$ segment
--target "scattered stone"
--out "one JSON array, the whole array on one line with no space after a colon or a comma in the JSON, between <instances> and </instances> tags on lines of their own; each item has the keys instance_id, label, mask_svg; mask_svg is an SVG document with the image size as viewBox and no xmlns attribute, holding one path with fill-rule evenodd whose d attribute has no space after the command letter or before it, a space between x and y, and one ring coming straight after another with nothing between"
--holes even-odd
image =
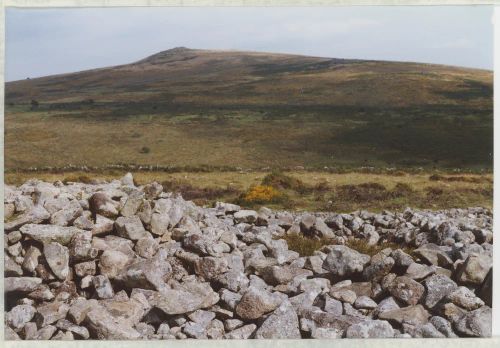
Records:
<instances>
[{"instance_id":1,"label":"scattered stone","mask_svg":"<svg viewBox=\"0 0 500 348\"><path fill-rule=\"evenodd\" d=\"M122 180L50 184L33 179L19 187L5 186L4 209L8 220L5 224L5 337L12 339L76 340L83 339L135 340L178 339L262 339L406 337L482 337L491 335L492 265L492 211L482 208L454 209L438 211L370 212L358 211L350 214L286 212L277 212L261 207L258 212L230 204L216 203L215 208L202 208L176 194L163 192L163 187L157 183L136 187L129 173ZM332 242L305 257L291 249L284 237L296 234ZM351 240L382 249L371 257L356 250Z\"/></svg>"}]
</instances>

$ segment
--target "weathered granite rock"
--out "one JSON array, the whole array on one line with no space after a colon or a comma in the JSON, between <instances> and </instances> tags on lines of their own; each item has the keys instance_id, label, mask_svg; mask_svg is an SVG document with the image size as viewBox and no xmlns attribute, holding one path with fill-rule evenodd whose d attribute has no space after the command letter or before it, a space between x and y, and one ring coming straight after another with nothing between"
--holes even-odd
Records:
<instances>
[{"instance_id":1,"label":"weathered granite rock","mask_svg":"<svg viewBox=\"0 0 500 348\"><path fill-rule=\"evenodd\" d=\"M345 246L336 245L334 246L330 246L325 249L328 253L326 259L324 260L323 267L334 275L343 276L348 276L354 273L362 272L365 265L369 263L370 259L368 255L361 254L356 251Z\"/></svg>"},{"instance_id":2,"label":"weathered granite rock","mask_svg":"<svg viewBox=\"0 0 500 348\"><path fill-rule=\"evenodd\" d=\"M281 297L264 290L253 287L250 287L243 295L240 301L236 307L235 311L238 316L244 320L251 320L259 318L264 314L268 313L276 309L280 305L282 301Z\"/></svg>"},{"instance_id":3,"label":"weathered granite rock","mask_svg":"<svg viewBox=\"0 0 500 348\"><path fill-rule=\"evenodd\" d=\"M289 301L283 301L281 305L264 321L255 334L255 338L272 339L295 339L302 338L299 329L299 321L296 313Z\"/></svg>"},{"instance_id":4,"label":"weathered granite rock","mask_svg":"<svg viewBox=\"0 0 500 348\"><path fill-rule=\"evenodd\" d=\"M481 337L491 337L492 323L491 319L492 313L491 308L487 307L482 307L466 314L456 323L455 327L458 332L468 336Z\"/></svg>"},{"instance_id":5,"label":"weathered granite rock","mask_svg":"<svg viewBox=\"0 0 500 348\"><path fill-rule=\"evenodd\" d=\"M50 268L56 277L64 281L68 276L70 271L69 264L69 252L67 248L60 244L56 242L51 242L46 244L45 243L43 249L45 258Z\"/></svg>"},{"instance_id":6,"label":"weathered granite rock","mask_svg":"<svg viewBox=\"0 0 500 348\"><path fill-rule=\"evenodd\" d=\"M394 330L391 325L387 321L379 320L367 320L350 326L346 332L346 338L390 338L394 336Z\"/></svg>"},{"instance_id":7,"label":"weathered granite rock","mask_svg":"<svg viewBox=\"0 0 500 348\"><path fill-rule=\"evenodd\" d=\"M56 242L62 245L68 245L75 234L84 231L74 227L66 227L51 225L43 225L30 224L22 226L20 230L22 234L42 243L47 243Z\"/></svg>"},{"instance_id":8,"label":"weathered granite rock","mask_svg":"<svg viewBox=\"0 0 500 348\"><path fill-rule=\"evenodd\" d=\"M416 305L420 300L423 295L425 290L424 286L412 279L405 276L401 276L394 279L394 281L390 284L388 289L392 296L399 300L404 302L410 305Z\"/></svg>"},{"instance_id":9,"label":"weathered granite rock","mask_svg":"<svg viewBox=\"0 0 500 348\"><path fill-rule=\"evenodd\" d=\"M29 322L32 320L36 312L36 310L33 306L29 305L18 305L13 308L7 313L5 318L8 325L14 330L18 332Z\"/></svg>"},{"instance_id":10,"label":"weathered granite rock","mask_svg":"<svg viewBox=\"0 0 500 348\"><path fill-rule=\"evenodd\" d=\"M391 310L382 312L378 316L380 319L395 323L399 325L406 323L416 325L422 324L426 324L430 315L421 304L414 306L410 306L398 309Z\"/></svg>"},{"instance_id":11,"label":"weathered granite rock","mask_svg":"<svg viewBox=\"0 0 500 348\"><path fill-rule=\"evenodd\" d=\"M208 283L199 283L189 282L191 283L176 284L174 288L164 290L161 292L155 293L150 301L151 305L159 309L168 315L181 314L194 311L198 309L207 308L217 303L220 300L218 294L214 292Z\"/></svg>"},{"instance_id":12,"label":"weathered granite rock","mask_svg":"<svg viewBox=\"0 0 500 348\"><path fill-rule=\"evenodd\" d=\"M457 288L457 284L447 277L442 275L433 275L425 280L424 283L427 291L424 303L427 308L432 308L440 301Z\"/></svg>"}]
</instances>

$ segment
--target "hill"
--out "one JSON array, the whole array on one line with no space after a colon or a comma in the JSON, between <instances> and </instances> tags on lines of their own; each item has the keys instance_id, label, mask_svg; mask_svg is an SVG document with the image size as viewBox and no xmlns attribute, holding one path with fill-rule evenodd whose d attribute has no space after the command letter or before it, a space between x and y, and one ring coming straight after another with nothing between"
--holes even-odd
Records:
<instances>
[{"instance_id":1,"label":"hill","mask_svg":"<svg viewBox=\"0 0 500 348\"><path fill-rule=\"evenodd\" d=\"M176 166L229 166L249 168L298 166L317 167L329 166L424 167L478 169L492 167L493 132L493 75L491 71L428 64L341 59L255 52L219 51L173 48L131 64L6 83L5 159L6 169L21 169L34 166L64 166L68 164L98 166L120 163L152 164Z\"/></svg>"}]
</instances>

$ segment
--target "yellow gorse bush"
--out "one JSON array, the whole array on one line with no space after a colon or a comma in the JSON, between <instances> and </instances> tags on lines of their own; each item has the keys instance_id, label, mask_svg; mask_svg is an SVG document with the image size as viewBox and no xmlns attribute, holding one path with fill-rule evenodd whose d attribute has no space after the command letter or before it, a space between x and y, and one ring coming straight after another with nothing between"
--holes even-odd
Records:
<instances>
[{"instance_id":1,"label":"yellow gorse bush","mask_svg":"<svg viewBox=\"0 0 500 348\"><path fill-rule=\"evenodd\" d=\"M250 187L243 197L245 201L252 203L263 203L276 201L277 199L281 198L282 194L276 189L271 186L260 185Z\"/></svg>"}]
</instances>

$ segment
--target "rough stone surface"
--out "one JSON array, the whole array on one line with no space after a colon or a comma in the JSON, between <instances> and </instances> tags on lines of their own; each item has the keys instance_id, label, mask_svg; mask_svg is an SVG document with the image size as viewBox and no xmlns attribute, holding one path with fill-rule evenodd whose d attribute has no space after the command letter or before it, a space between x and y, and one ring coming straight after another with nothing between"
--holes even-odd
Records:
<instances>
[{"instance_id":1,"label":"rough stone surface","mask_svg":"<svg viewBox=\"0 0 500 348\"><path fill-rule=\"evenodd\" d=\"M380 212L357 211L350 214L276 211L263 207L256 211L219 201L213 207L199 207L174 193L164 192L161 184L136 185L129 173L122 180L100 181L91 184L29 181L19 187L5 186L4 206L6 219L4 241L5 335L6 339L50 340L264 339L335 338L480 337L491 336L492 272L492 211L482 208L452 209L437 211L407 209L403 212ZM324 245L305 256L291 250L285 238L294 234L320 239ZM371 256L359 252L364 245L381 250Z\"/></svg>"},{"instance_id":2,"label":"rough stone surface","mask_svg":"<svg viewBox=\"0 0 500 348\"><path fill-rule=\"evenodd\" d=\"M367 320L349 327L346 332L346 338L390 338L394 336L394 330L391 325L387 321L379 320Z\"/></svg>"}]
</instances>

